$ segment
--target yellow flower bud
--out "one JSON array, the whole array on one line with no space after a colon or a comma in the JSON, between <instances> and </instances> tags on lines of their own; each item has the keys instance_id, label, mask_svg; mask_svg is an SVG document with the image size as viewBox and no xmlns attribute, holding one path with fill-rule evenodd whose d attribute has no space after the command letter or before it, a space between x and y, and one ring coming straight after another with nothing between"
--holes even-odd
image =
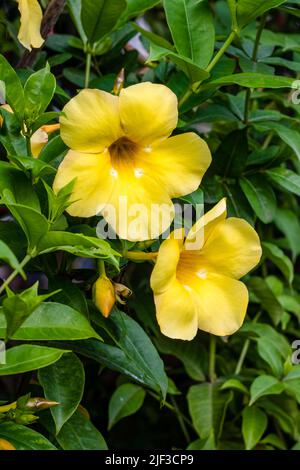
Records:
<instances>
[{"instance_id":1,"label":"yellow flower bud","mask_svg":"<svg viewBox=\"0 0 300 470\"><path fill-rule=\"evenodd\" d=\"M114 305L116 300L115 291L114 287L112 283L105 275L101 275L95 283L93 287L93 299L96 306L101 313L106 319L108 317Z\"/></svg>"},{"instance_id":2,"label":"yellow flower bud","mask_svg":"<svg viewBox=\"0 0 300 470\"><path fill-rule=\"evenodd\" d=\"M16 450L16 448L8 441L4 439L0 438L0 450Z\"/></svg>"}]
</instances>

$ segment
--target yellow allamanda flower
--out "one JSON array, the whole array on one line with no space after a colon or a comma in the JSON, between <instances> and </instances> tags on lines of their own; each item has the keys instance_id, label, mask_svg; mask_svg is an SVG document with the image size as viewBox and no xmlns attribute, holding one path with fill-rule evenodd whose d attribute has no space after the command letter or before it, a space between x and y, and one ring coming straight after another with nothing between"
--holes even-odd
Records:
<instances>
[{"instance_id":1,"label":"yellow allamanda flower","mask_svg":"<svg viewBox=\"0 0 300 470\"><path fill-rule=\"evenodd\" d=\"M38 158L39 155L44 146L48 143L48 135L59 129L60 125L58 124L51 124L49 125L45 125L43 126L33 133L30 140L31 144L31 150L33 158ZM12 108L7 104L0 106L0 107L12 113ZM0 114L0 130L3 123L3 118Z\"/></svg>"},{"instance_id":2,"label":"yellow allamanda flower","mask_svg":"<svg viewBox=\"0 0 300 470\"><path fill-rule=\"evenodd\" d=\"M97 89L86 89L82 91L67 104L63 110L65 115L60 118L62 139L71 149L60 165L54 183L54 190L57 191L75 178L72 200L76 201L68 207L67 211L74 216L89 217L100 213L121 238L137 241L155 238L169 227L174 216L173 198L188 194L197 189L202 178L211 161L211 156L207 145L197 134L190 132L170 137L178 122L177 97L170 89L163 85L146 82L123 88L118 96ZM144 210L130 232L127 225L134 222L137 215L137 205L141 205ZM107 210L113 206L115 211ZM153 213L158 217L151 217Z\"/></svg>"},{"instance_id":3,"label":"yellow allamanda flower","mask_svg":"<svg viewBox=\"0 0 300 470\"><path fill-rule=\"evenodd\" d=\"M18 35L18 38L20 42L26 49L30 50L33 48L39 48L43 45L44 40L41 35L40 31L43 14L42 15L42 10L37 0L17 0L18 4L18 8L20 13L20 27Z\"/></svg>"},{"instance_id":4,"label":"yellow allamanda flower","mask_svg":"<svg viewBox=\"0 0 300 470\"><path fill-rule=\"evenodd\" d=\"M171 236L161 244L154 269L151 278L151 285L154 295L158 322L162 333L171 338L191 340L195 337L198 329L220 336L231 335L241 327L246 313L248 302L248 292L245 284L238 280L258 264L261 257L261 249L259 237L254 229L245 220L233 217L226 219L226 201L224 198L211 210L197 221L185 239L181 230L173 232Z\"/></svg>"}]
</instances>

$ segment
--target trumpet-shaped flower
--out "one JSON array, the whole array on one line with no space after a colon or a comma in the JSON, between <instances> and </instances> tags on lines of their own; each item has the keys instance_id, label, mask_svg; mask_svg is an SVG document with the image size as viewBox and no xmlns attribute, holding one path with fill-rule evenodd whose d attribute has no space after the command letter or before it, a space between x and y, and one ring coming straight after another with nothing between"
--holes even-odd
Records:
<instances>
[{"instance_id":1,"label":"trumpet-shaped flower","mask_svg":"<svg viewBox=\"0 0 300 470\"><path fill-rule=\"evenodd\" d=\"M73 216L89 217L100 213L119 236L125 239L136 241L155 238L169 227L174 216L174 208L171 199L190 193L197 189L202 178L211 161L211 156L207 144L197 135L191 132L169 137L176 126L178 118L177 99L174 93L164 85L143 82L121 90L120 95L116 96L100 90L84 89L63 108L64 116L60 117L62 139L71 149L60 165L54 183L54 190L57 191L72 180L75 180L72 199L74 201L67 210Z\"/></svg>"},{"instance_id":2,"label":"trumpet-shaped flower","mask_svg":"<svg viewBox=\"0 0 300 470\"><path fill-rule=\"evenodd\" d=\"M241 327L246 313L248 302L248 292L245 284L238 280L258 264L261 257L261 249L259 237L254 229L245 220L233 217L226 219L226 201L224 198L211 210L197 221L185 239L181 230L175 231L170 237L161 244L156 263L151 276L151 286L153 290L158 322L162 333L171 338L190 340L194 338L198 329L220 336L231 335Z\"/></svg>"},{"instance_id":3,"label":"trumpet-shaped flower","mask_svg":"<svg viewBox=\"0 0 300 470\"><path fill-rule=\"evenodd\" d=\"M31 150L33 158L37 158L43 148L48 142L48 136L52 133L59 129L59 124L53 124L51 125L45 125L43 126L33 133L30 140L31 144ZM0 106L2 108L9 112L13 112L11 108L8 104ZM3 123L3 118L0 114L0 129Z\"/></svg>"},{"instance_id":4,"label":"trumpet-shaped flower","mask_svg":"<svg viewBox=\"0 0 300 470\"><path fill-rule=\"evenodd\" d=\"M21 15L20 22L20 27L18 35L18 38L20 42L26 49L30 50L33 48L39 48L43 45L44 40L41 35L40 31L42 19L42 10L37 0L18 0L18 7Z\"/></svg>"}]
</instances>

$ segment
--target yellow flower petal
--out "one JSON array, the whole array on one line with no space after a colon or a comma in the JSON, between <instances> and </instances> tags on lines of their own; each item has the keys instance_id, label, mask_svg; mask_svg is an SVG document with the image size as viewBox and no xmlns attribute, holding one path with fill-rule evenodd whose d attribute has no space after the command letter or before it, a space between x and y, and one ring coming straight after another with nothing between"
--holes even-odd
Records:
<instances>
[{"instance_id":1,"label":"yellow flower petal","mask_svg":"<svg viewBox=\"0 0 300 470\"><path fill-rule=\"evenodd\" d=\"M151 277L150 281L151 287L154 293L158 294L165 291L170 283L175 279L176 275L177 265L179 260L180 254L180 245L183 243L173 238L169 238L171 239L164 240L160 247L154 268Z\"/></svg>"},{"instance_id":2,"label":"yellow flower petal","mask_svg":"<svg viewBox=\"0 0 300 470\"><path fill-rule=\"evenodd\" d=\"M109 146L122 135L119 117L119 98L104 91L99 90L85 89L67 103L63 110L65 115L60 118L61 130L61 136L63 140L72 150L90 153L99 153Z\"/></svg>"},{"instance_id":3,"label":"yellow flower petal","mask_svg":"<svg viewBox=\"0 0 300 470\"><path fill-rule=\"evenodd\" d=\"M73 151L69 151L59 167L54 181L53 188L56 193L64 186L75 179L71 200L75 201L68 207L67 211L70 215L75 216L90 217L99 214L109 199L115 182L111 174L111 167L110 158L108 152L100 154L85 154Z\"/></svg>"},{"instance_id":4,"label":"yellow flower petal","mask_svg":"<svg viewBox=\"0 0 300 470\"><path fill-rule=\"evenodd\" d=\"M226 199L224 198L218 203L208 212L201 217L194 225L189 232L186 238L185 247L188 250L200 250L204 244L204 240L207 240L214 229L220 222L225 220L227 215L226 204Z\"/></svg>"},{"instance_id":5,"label":"yellow flower petal","mask_svg":"<svg viewBox=\"0 0 300 470\"><path fill-rule=\"evenodd\" d=\"M141 143L144 145L150 145L157 141L168 137L175 128L178 120L177 97L170 89L163 85L145 82L122 89L120 96L120 114L122 126L127 137L135 142Z\"/></svg>"},{"instance_id":6,"label":"yellow flower petal","mask_svg":"<svg viewBox=\"0 0 300 470\"><path fill-rule=\"evenodd\" d=\"M261 257L262 251L258 235L254 229L249 223L242 219L234 218L230 218L219 223L214 229L205 243L201 251L199 263L201 259L208 270L238 279L245 275L259 263Z\"/></svg>"},{"instance_id":7,"label":"yellow flower petal","mask_svg":"<svg viewBox=\"0 0 300 470\"><path fill-rule=\"evenodd\" d=\"M44 146L47 144L48 140L48 134L41 128L40 128L33 134L30 141L31 143L31 151L34 158L37 158Z\"/></svg>"},{"instance_id":8,"label":"yellow flower petal","mask_svg":"<svg viewBox=\"0 0 300 470\"><path fill-rule=\"evenodd\" d=\"M192 290L191 294L197 307L198 317L198 325L199 329L220 336L224 336L231 335L240 328L244 320L247 309L248 301L248 292L246 286L241 282L225 276L210 273L205 278L201 279L194 275L192 282L190 279L189 285Z\"/></svg>"},{"instance_id":9,"label":"yellow flower petal","mask_svg":"<svg viewBox=\"0 0 300 470\"><path fill-rule=\"evenodd\" d=\"M167 336L174 339L191 340L196 336L198 327L198 319L195 305L189 292L182 286L178 280L173 279L166 290L160 294L154 296L154 298L156 309L157 320L162 333Z\"/></svg>"},{"instance_id":10,"label":"yellow flower petal","mask_svg":"<svg viewBox=\"0 0 300 470\"><path fill-rule=\"evenodd\" d=\"M191 193L197 189L205 172L210 164L211 160L211 155L208 147L204 140L194 133L186 133L166 139L153 147L151 153L144 152L141 162L141 166L148 173L155 171L155 177L164 187L169 194L171 198L177 197Z\"/></svg>"},{"instance_id":11,"label":"yellow flower petal","mask_svg":"<svg viewBox=\"0 0 300 470\"><path fill-rule=\"evenodd\" d=\"M19 31L18 38L22 45L29 50L33 48L40 48L44 41L40 33L41 23L43 15L41 8L37 0L18 0L18 7L21 15L20 22L21 22Z\"/></svg>"},{"instance_id":12,"label":"yellow flower petal","mask_svg":"<svg viewBox=\"0 0 300 470\"><path fill-rule=\"evenodd\" d=\"M163 232L169 228L174 216L174 207L170 198L162 186L156 183L155 180L146 175L136 176L136 169L130 166L118 170L113 169L115 181L114 189L102 214L105 219L120 237L132 241L142 241L156 238Z\"/></svg>"}]
</instances>

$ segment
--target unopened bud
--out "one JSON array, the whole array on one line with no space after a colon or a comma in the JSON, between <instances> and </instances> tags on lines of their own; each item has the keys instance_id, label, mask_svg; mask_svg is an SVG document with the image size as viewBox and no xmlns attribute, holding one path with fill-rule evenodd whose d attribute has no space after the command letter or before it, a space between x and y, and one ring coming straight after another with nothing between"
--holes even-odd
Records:
<instances>
[{"instance_id":1,"label":"unopened bud","mask_svg":"<svg viewBox=\"0 0 300 470\"><path fill-rule=\"evenodd\" d=\"M8 441L4 439L0 438L0 450L16 450L16 448Z\"/></svg>"},{"instance_id":2,"label":"unopened bud","mask_svg":"<svg viewBox=\"0 0 300 470\"><path fill-rule=\"evenodd\" d=\"M106 319L108 317L115 303L116 299L114 287L112 283L105 275L101 275L98 279L93 286L93 300L96 306L101 313Z\"/></svg>"},{"instance_id":3,"label":"unopened bud","mask_svg":"<svg viewBox=\"0 0 300 470\"><path fill-rule=\"evenodd\" d=\"M44 398L40 397L36 397L34 398L30 398L27 402L24 408L27 410L32 410L33 412L38 411L44 410L52 407L55 406L59 405L59 403L55 401L48 400Z\"/></svg>"}]
</instances>

